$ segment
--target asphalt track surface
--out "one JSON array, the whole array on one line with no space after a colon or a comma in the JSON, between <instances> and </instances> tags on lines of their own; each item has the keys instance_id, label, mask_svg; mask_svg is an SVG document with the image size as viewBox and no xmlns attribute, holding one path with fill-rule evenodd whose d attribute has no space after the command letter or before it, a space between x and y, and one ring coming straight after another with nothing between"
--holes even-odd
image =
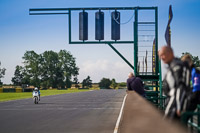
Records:
<instances>
[{"instance_id":1,"label":"asphalt track surface","mask_svg":"<svg viewBox=\"0 0 200 133\"><path fill-rule=\"evenodd\" d=\"M51 96L41 97L39 104L34 104L32 99L16 100L17 101L0 102L0 133L113 133L115 126L121 107L125 94L125 90L99 90L93 91L76 93L57 95Z\"/></svg>"}]
</instances>

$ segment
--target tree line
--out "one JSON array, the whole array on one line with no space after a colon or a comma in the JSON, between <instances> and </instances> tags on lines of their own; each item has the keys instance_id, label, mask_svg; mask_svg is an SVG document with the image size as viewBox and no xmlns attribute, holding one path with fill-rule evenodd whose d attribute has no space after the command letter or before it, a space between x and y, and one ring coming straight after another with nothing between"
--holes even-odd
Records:
<instances>
[{"instance_id":1,"label":"tree line","mask_svg":"<svg viewBox=\"0 0 200 133\"><path fill-rule=\"evenodd\" d=\"M61 50L58 52L50 51L46 51L42 54L38 54L34 51L26 51L22 57L23 61L23 65L17 65L15 68L14 76L11 81L12 81L13 85L17 86L21 86L25 84L31 85L44 88L70 88L72 84L75 84L75 87L80 88L79 84L77 76L78 76L79 72L79 68L77 67L75 58L73 57L71 53L65 50ZM102 78L100 82L99 83L99 87L101 88L105 88L109 89L111 87L115 89L117 86L115 79ZM82 88L91 88L92 86L92 81L89 75L80 83L82 84ZM3 78L5 74L6 69L0 67L0 85L2 85L1 78ZM1 62L0 65L1 67Z\"/></svg>"},{"instance_id":2,"label":"tree line","mask_svg":"<svg viewBox=\"0 0 200 133\"><path fill-rule=\"evenodd\" d=\"M46 88L50 88L48 87L57 88L70 88L72 84L75 84L75 87L79 87L79 83L77 77L79 73L79 69L74 58L71 53L65 50L60 50L59 52L49 51L45 51L45 52L41 54L37 54L36 52L32 51L26 51L23 57L22 56L23 62L23 66L17 65L15 69L14 76L11 81L12 81L13 85L20 86L23 84L25 84ZM105 88L109 89L111 87L115 89L118 86L125 86L125 84L124 83L118 84L116 83L115 79L110 80L109 78L102 78L99 83L99 87L101 88ZM92 81L88 75L81 83L83 88L88 88L92 87ZM190 54L193 60L195 66L198 67L200 66L200 61L198 56L192 56L190 53L186 52L182 54L181 58L184 54ZM0 85L2 85L3 84L1 80L4 77L6 70L5 68L1 68L1 61L0 63Z\"/></svg>"}]
</instances>

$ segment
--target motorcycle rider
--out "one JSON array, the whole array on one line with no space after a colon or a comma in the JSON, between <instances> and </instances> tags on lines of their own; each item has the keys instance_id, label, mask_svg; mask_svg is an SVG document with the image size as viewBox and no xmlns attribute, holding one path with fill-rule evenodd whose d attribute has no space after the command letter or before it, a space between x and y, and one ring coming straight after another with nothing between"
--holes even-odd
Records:
<instances>
[{"instance_id":1,"label":"motorcycle rider","mask_svg":"<svg viewBox=\"0 0 200 133\"><path fill-rule=\"evenodd\" d=\"M173 119L177 120L180 119L181 115L182 112L185 111L186 107L185 105L187 101L187 92L189 91L190 87L190 71L188 67L185 66L183 62L174 56L173 50L171 47L167 46L163 46L158 53L160 58L166 64L168 64L168 69L163 81L163 90L165 94L167 97L166 104L167 106L165 110L165 117L167 117L172 120Z\"/></svg>"},{"instance_id":2,"label":"motorcycle rider","mask_svg":"<svg viewBox=\"0 0 200 133\"><path fill-rule=\"evenodd\" d=\"M37 91L39 95L39 102L40 100L40 92L39 88L35 87L33 92L34 94L34 91Z\"/></svg>"}]
</instances>

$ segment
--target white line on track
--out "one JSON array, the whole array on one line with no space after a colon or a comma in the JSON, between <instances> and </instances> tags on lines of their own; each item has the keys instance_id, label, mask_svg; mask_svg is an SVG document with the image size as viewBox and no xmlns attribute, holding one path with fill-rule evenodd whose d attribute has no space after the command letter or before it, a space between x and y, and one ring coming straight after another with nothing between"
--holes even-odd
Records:
<instances>
[{"instance_id":1,"label":"white line on track","mask_svg":"<svg viewBox=\"0 0 200 133\"><path fill-rule=\"evenodd\" d=\"M37 108L23 109L20 108L16 109L9 109L3 108L5 109L0 109L0 111L18 111L18 110L22 111L23 110L24 111L28 110L26 111L39 110L82 110L80 109L89 110L109 110L107 109L113 110L117 110L121 108L65 108L59 107L61 108L44 108L40 109L42 108Z\"/></svg>"},{"instance_id":2,"label":"white line on track","mask_svg":"<svg viewBox=\"0 0 200 133\"><path fill-rule=\"evenodd\" d=\"M126 94L123 100L123 101L120 112L118 117L114 131L114 133L117 133L119 128L120 121L121 119L124 106L127 95L128 94Z\"/></svg>"}]
</instances>

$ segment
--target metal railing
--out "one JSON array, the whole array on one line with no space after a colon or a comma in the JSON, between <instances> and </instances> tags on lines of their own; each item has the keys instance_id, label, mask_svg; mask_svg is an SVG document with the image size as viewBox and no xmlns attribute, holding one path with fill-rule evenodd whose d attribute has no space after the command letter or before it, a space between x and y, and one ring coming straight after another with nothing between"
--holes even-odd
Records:
<instances>
[{"instance_id":1,"label":"metal railing","mask_svg":"<svg viewBox=\"0 0 200 133\"><path fill-rule=\"evenodd\" d=\"M146 99L151 102L161 110L165 110L165 104L166 96L159 96L159 91L146 91Z\"/></svg>"},{"instance_id":2,"label":"metal railing","mask_svg":"<svg viewBox=\"0 0 200 133\"><path fill-rule=\"evenodd\" d=\"M200 133L200 105L197 105L197 109L194 111L188 111L183 113L181 117L181 122L189 127L187 128L190 128L190 131L193 133L193 132L197 132Z\"/></svg>"}]
</instances>

